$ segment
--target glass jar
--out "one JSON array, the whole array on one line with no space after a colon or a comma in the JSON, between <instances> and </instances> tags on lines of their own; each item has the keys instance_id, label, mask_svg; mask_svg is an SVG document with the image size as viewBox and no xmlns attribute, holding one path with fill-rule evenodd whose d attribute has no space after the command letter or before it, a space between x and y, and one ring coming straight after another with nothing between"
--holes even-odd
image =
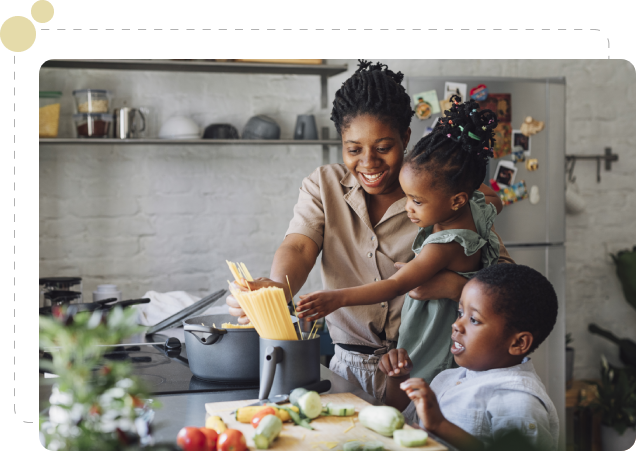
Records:
<instances>
[{"instance_id":1,"label":"glass jar","mask_svg":"<svg viewBox=\"0 0 636 451\"><path fill-rule=\"evenodd\" d=\"M74 90L73 95L75 99L78 113L108 113L109 111L110 101L112 96L110 91L106 90L88 89L83 89L79 90Z\"/></svg>"},{"instance_id":2,"label":"glass jar","mask_svg":"<svg viewBox=\"0 0 636 451\"><path fill-rule=\"evenodd\" d=\"M82 281L81 277L48 277L39 279L40 293L40 307L72 303L83 303L82 292Z\"/></svg>"},{"instance_id":3,"label":"glass jar","mask_svg":"<svg viewBox=\"0 0 636 451\"><path fill-rule=\"evenodd\" d=\"M77 138L108 138L113 118L112 114L92 113L81 113L73 115L73 117L77 132Z\"/></svg>"},{"instance_id":4,"label":"glass jar","mask_svg":"<svg viewBox=\"0 0 636 451\"><path fill-rule=\"evenodd\" d=\"M60 112L60 100L63 92L55 91L39 91L39 138L56 138L58 135Z\"/></svg>"}]
</instances>

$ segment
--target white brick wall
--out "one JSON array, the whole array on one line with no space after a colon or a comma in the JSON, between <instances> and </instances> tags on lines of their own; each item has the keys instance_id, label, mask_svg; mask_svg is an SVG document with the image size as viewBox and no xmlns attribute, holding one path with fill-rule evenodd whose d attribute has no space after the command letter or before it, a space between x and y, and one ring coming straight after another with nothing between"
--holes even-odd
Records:
<instances>
[{"instance_id":1,"label":"white brick wall","mask_svg":"<svg viewBox=\"0 0 636 451\"><path fill-rule=\"evenodd\" d=\"M268 275L273 255L287 227L301 180L323 161L320 146L100 146L87 144L80 146L42 146L40 150L40 275L82 275L87 298L99 283L116 283L130 299L151 289L159 291L184 290L200 295L224 287L228 274L224 259L244 261L254 275ZM567 217L567 330L573 333L577 355L575 377L597 377L600 352L617 361L617 347L587 333L587 324L592 321L636 341L635 313L624 300L608 253L636 245L636 194L633 122L636 91L634 68L626 61L600 60L592 61L438 60L386 61L390 68L410 76L436 75L461 76L473 75L523 77L566 76L567 86L567 153L601 153L609 145L621 156L610 172L603 172L600 185L595 181L595 162L578 162L575 173L588 209L583 214ZM268 114L280 123L283 138L292 138L296 114L315 113L319 127L330 125L328 110L319 110L319 77L305 76L176 73L43 69L40 74L40 90L63 90L61 136L73 136L71 90L82 88L112 89L116 96L113 106L147 106L153 109L149 133L155 136L162 122L173 114L187 114L202 126L215 122L231 122L241 131L250 115ZM329 99L354 69L356 61L348 60L350 71L329 79ZM321 287L318 270L313 271L305 289L310 290Z\"/></svg>"}]
</instances>

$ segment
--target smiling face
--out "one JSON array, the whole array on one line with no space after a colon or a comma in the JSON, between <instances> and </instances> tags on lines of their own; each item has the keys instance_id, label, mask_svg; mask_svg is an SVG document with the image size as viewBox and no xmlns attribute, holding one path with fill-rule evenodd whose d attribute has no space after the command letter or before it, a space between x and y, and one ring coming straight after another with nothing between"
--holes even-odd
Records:
<instances>
[{"instance_id":1,"label":"smiling face","mask_svg":"<svg viewBox=\"0 0 636 451\"><path fill-rule=\"evenodd\" d=\"M405 164L402 169L399 176L399 182L407 198L407 202L405 207L409 219L420 227L425 227L444 222L453 215L453 196L449 196L446 191L440 185L434 186L432 175L425 170L418 170L411 164Z\"/></svg>"},{"instance_id":2,"label":"smiling face","mask_svg":"<svg viewBox=\"0 0 636 451\"><path fill-rule=\"evenodd\" d=\"M356 178L364 190L371 195L390 194L401 188L398 179L404 156L404 150L408 143L410 135L410 128L404 136L400 136L399 132L386 122L369 115L361 115L349 120L346 128L342 130L343 154L343 160L348 169Z\"/></svg>"},{"instance_id":3,"label":"smiling face","mask_svg":"<svg viewBox=\"0 0 636 451\"><path fill-rule=\"evenodd\" d=\"M482 283L476 280L471 280L464 287L459 304L458 317L452 327L452 343L451 351L458 365L474 371L482 371L497 368L506 368L520 363L523 357L527 353L532 342L532 336L527 332L519 332L511 331L506 328L506 321L503 315L494 313L492 295Z\"/></svg>"}]
</instances>

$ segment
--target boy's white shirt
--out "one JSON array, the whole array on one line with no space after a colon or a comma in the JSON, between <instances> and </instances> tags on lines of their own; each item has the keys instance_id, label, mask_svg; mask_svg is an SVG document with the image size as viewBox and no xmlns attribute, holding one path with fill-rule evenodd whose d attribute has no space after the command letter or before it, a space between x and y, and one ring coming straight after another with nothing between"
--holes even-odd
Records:
<instances>
[{"instance_id":1,"label":"boy's white shirt","mask_svg":"<svg viewBox=\"0 0 636 451\"><path fill-rule=\"evenodd\" d=\"M529 358L525 358L521 364L506 368L483 371L472 371L462 367L443 371L434 378L430 385L436 396L442 413L446 419L477 438L488 445L510 429L516 429L541 450L556 450L558 445L559 425L557 412L533 366ZM418 422L422 425L412 401L403 412L408 422Z\"/></svg>"}]
</instances>

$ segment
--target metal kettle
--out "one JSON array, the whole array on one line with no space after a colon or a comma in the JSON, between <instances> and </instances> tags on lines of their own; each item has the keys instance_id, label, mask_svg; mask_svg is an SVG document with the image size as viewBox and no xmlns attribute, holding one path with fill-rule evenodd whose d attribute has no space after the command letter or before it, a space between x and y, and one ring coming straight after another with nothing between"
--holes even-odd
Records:
<instances>
[{"instance_id":1,"label":"metal kettle","mask_svg":"<svg viewBox=\"0 0 636 451\"><path fill-rule=\"evenodd\" d=\"M138 133L144 131L146 126L146 121L142 112L136 108L123 107L121 108L114 109L114 138L127 139L135 138ZM139 129L136 117L137 113L141 119L141 126Z\"/></svg>"}]
</instances>

